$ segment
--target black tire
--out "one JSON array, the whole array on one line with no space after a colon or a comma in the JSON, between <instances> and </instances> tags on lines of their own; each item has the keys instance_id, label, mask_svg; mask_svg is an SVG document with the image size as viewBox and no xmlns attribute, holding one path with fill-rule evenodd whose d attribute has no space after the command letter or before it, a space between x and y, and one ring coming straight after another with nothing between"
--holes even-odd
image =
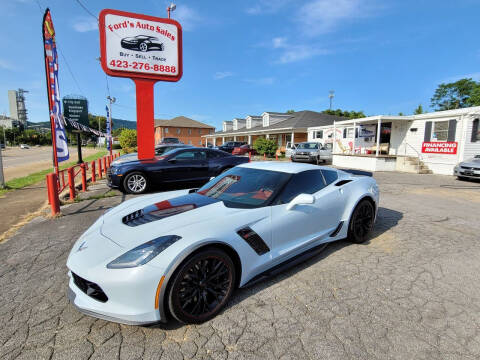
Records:
<instances>
[{"instance_id":1,"label":"black tire","mask_svg":"<svg viewBox=\"0 0 480 360\"><path fill-rule=\"evenodd\" d=\"M365 242L368 238L370 234L373 229L375 216L375 209L371 201L365 199L359 202L353 212L351 217L348 229L348 240L354 243L361 243Z\"/></svg>"},{"instance_id":2,"label":"black tire","mask_svg":"<svg viewBox=\"0 0 480 360\"><path fill-rule=\"evenodd\" d=\"M465 177L461 176L457 176L457 179L461 181L465 181L467 179Z\"/></svg>"},{"instance_id":3,"label":"black tire","mask_svg":"<svg viewBox=\"0 0 480 360\"><path fill-rule=\"evenodd\" d=\"M236 276L234 263L228 255L220 249L211 248L200 252L189 258L180 265L172 277L172 281L168 293L168 304L170 312L174 318L183 323L192 324L202 323L216 316L224 307L233 292L235 286ZM210 272L211 276L207 277Z\"/></svg>"},{"instance_id":4,"label":"black tire","mask_svg":"<svg viewBox=\"0 0 480 360\"><path fill-rule=\"evenodd\" d=\"M123 187L124 191L130 194L141 194L148 190L149 184L146 175L141 172L131 172L125 176L123 183Z\"/></svg>"}]
</instances>

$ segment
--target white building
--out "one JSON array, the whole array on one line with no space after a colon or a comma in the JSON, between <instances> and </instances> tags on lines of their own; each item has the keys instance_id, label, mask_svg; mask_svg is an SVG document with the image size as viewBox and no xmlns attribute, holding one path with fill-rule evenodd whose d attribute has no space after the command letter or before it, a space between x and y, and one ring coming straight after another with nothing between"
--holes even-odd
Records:
<instances>
[{"instance_id":1,"label":"white building","mask_svg":"<svg viewBox=\"0 0 480 360\"><path fill-rule=\"evenodd\" d=\"M336 122L331 126L309 127L307 140L333 144L333 165L372 171L401 171L452 175L455 164L480 153L480 107L467 108L407 116L386 116L382 115Z\"/></svg>"}]
</instances>

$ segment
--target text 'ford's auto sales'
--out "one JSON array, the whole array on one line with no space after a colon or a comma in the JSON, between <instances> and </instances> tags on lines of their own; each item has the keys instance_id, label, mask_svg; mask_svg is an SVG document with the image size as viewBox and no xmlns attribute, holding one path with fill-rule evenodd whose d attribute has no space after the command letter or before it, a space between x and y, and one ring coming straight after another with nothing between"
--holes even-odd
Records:
<instances>
[{"instance_id":1,"label":"text 'ford's auto sales'","mask_svg":"<svg viewBox=\"0 0 480 360\"><path fill-rule=\"evenodd\" d=\"M165 36L170 39L170 40L175 41L175 36L170 33L169 31L164 29L159 26L154 26L147 23L143 23L140 21L133 22L128 20L123 21L123 22L111 25L107 25L108 29L113 32L113 31L118 30L122 28L129 28L127 27L134 28L148 30L158 33Z\"/></svg>"}]
</instances>

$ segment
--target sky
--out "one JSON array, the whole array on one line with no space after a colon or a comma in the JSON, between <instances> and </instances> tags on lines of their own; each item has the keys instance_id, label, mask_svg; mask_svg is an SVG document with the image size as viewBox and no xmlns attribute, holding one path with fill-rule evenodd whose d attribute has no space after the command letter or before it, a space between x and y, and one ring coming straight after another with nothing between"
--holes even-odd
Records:
<instances>
[{"instance_id":1,"label":"sky","mask_svg":"<svg viewBox=\"0 0 480 360\"><path fill-rule=\"evenodd\" d=\"M180 22L183 28L183 78L177 83L159 82L155 85L155 118L166 120L181 114L220 128L222 121L249 115L259 115L265 111L283 112L291 109L320 111L329 108L329 90L335 90L333 108L361 111L368 115L410 113L420 104L428 111L431 97L438 84L468 77L480 80L480 38L478 34L478 15L480 11L480 0L397 0L270 0L186 1L178 0L172 17ZM48 116L41 28L43 11L47 6L51 9L60 56L60 95L83 95L89 99L89 113L105 115L106 96L110 94L118 99L112 110L113 118L136 120L134 83L131 79L107 77L99 64L99 34L97 20L79 5L79 1L96 17L104 7L162 17L166 17L167 2L160 0L125 1L121 0L0 0L0 28L2 35L2 49L0 53L0 114L9 114L7 90L21 88L27 89L26 102L30 122L48 121Z\"/></svg>"}]
</instances>

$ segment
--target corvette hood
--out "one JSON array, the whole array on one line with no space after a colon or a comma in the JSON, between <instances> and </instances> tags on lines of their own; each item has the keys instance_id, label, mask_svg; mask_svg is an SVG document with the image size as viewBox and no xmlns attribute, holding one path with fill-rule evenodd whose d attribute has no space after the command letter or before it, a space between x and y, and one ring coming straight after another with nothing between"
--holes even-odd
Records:
<instances>
[{"instance_id":1,"label":"corvette hood","mask_svg":"<svg viewBox=\"0 0 480 360\"><path fill-rule=\"evenodd\" d=\"M169 193L168 195L160 194L153 196L144 197L140 200L116 208L105 214L101 231L104 236L123 247L131 247L163 235L182 235L182 230L194 224L218 221L217 214L221 214L222 219L243 210L225 207L222 201L214 199L195 193L188 194L188 191L183 190Z\"/></svg>"}]
</instances>

